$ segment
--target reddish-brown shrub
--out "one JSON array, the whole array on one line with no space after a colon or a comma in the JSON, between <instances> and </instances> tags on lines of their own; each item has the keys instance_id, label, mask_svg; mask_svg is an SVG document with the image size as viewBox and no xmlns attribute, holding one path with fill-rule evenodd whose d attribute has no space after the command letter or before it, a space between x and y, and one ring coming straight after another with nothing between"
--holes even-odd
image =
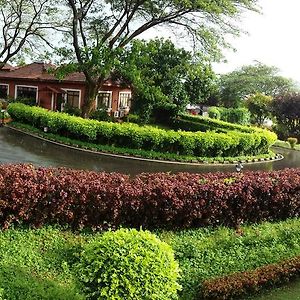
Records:
<instances>
[{"instance_id":1,"label":"reddish-brown shrub","mask_svg":"<svg viewBox=\"0 0 300 300\"><path fill-rule=\"evenodd\" d=\"M269 220L282 220L292 217L298 217L300 210L300 169L288 169L280 171L266 172L227 173L193 174L183 173L171 175L166 173L150 174L144 174L131 178L126 175L73 170L61 168L40 168L29 165L0 165L0 223L3 228L7 228L13 223L20 222L37 226L50 223L68 224L74 228L91 227L96 229L106 226L116 227L120 225L134 227L155 228L159 227L172 228L180 228L223 225L235 227L245 222L259 222Z\"/></svg>"},{"instance_id":2,"label":"reddish-brown shrub","mask_svg":"<svg viewBox=\"0 0 300 300\"><path fill-rule=\"evenodd\" d=\"M267 265L252 271L237 273L227 276L204 281L202 285L202 289L200 299L206 299L221 300L237 298L244 294L255 292L263 288L274 286L274 285L288 281L292 278L300 275L300 256L293 258L277 264Z\"/></svg>"}]
</instances>

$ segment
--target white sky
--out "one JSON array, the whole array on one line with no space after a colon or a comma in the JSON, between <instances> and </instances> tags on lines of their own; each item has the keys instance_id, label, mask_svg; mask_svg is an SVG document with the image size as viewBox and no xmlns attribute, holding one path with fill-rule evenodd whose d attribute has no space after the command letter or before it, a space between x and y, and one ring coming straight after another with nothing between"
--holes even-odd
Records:
<instances>
[{"instance_id":1,"label":"white sky","mask_svg":"<svg viewBox=\"0 0 300 300\"><path fill-rule=\"evenodd\" d=\"M230 41L233 46L237 51L235 52L227 50L223 53L228 63L214 64L214 70L218 73L225 73L230 72L243 65L251 64L256 60L268 65L273 65L277 67L281 70L281 75L288 77L300 82L300 0L260 0L259 4L261 7L262 14L252 13L246 13L242 20L241 26L244 30L248 31L249 35L243 35Z\"/></svg>"}]
</instances>

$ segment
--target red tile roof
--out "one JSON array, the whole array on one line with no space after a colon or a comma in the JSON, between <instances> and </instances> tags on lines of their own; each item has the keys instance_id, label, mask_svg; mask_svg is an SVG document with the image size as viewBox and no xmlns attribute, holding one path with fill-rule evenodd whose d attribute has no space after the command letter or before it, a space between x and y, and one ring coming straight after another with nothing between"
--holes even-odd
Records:
<instances>
[{"instance_id":1,"label":"red tile roof","mask_svg":"<svg viewBox=\"0 0 300 300\"><path fill-rule=\"evenodd\" d=\"M11 67L15 69L13 69L8 72L4 70L0 70L0 79L29 79L41 81L55 81L72 82L85 83L85 77L83 73L77 72L71 74L67 76L62 80L57 79L54 75L49 72L49 69L57 67L51 64L35 62L18 68ZM118 80L107 79L104 85L119 85L122 83Z\"/></svg>"},{"instance_id":2,"label":"red tile roof","mask_svg":"<svg viewBox=\"0 0 300 300\"><path fill-rule=\"evenodd\" d=\"M6 78L25 79L29 79L45 81L51 80L52 82L53 80L58 81L58 79L52 74L50 74L49 69L54 68L55 68L55 66L51 64L43 63L31 63L33 64L26 65L18 68L9 72L2 72L0 69L0 78ZM83 82L85 81L84 74L79 73L75 73L68 76L63 80L66 81L78 81Z\"/></svg>"},{"instance_id":3,"label":"red tile roof","mask_svg":"<svg viewBox=\"0 0 300 300\"><path fill-rule=\"evenodd\" d=\"M6 72L11 71L16 69L18 68L6 63L0 70L1 71L5 71Z\"/></svg>"}]
</instances>

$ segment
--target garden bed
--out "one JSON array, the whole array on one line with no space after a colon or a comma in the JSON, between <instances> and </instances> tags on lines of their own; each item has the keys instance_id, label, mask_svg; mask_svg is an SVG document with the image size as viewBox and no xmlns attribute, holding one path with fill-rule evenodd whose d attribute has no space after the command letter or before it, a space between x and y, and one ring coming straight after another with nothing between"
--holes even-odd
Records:
<instances>
[{"instance_id":1,"label":"garden bed","mask_svg":"<svg viewBox=\"0 0 300 300\"><path fill-rule=\"evenodd\" d=\"M94 144L94 143L77 140L48 132L46 133L42 130L29 125L13 121L9 125L9 127L31 135L33 136L42 138L49 141L70 147L72 147L86 151L90 151L94 153L123 157L123 158L145 160L153 162L157 162L194 165L207 164L229 164L227 163L235 164L239 162L246 163L250 163L282 159L282 156L275 154L273 151L269 150L267 154L262 154L254 156L223 157L198 157L187 155L180 155L172 153L166 153L137 149L123 148L114 146Z\"/></svg>"},{"instance_id":2,"label":"garden bed","mask_svg":"<svg viewBox=\"0 0 300 300\"><path fill-rule=\"evenodd\" d=\"M141 153L146 152L164 158L163 152L174 158L179 157L189 158L191 160L205 157L213 159L216 157L234 157L245 156L268 155L270 146L276 141L276 134L265 131L244 132L234 131L228 131L225 133L218 133L213 131L207 132L193 132L166 130L155 128L151 126L140 126L130 123L123 123L123 124L95 121L72 116L62 113L48 111L39 107L31 107L18 103L12 103L8 108L9 113L15 121L27 124L39 129L45 130L50 133L74 140L80 140L81 142L95 144L101 147L105 146L129 149L133 152Z\"/></svg>"},{"instance_id":3,"label":"garden bed","mask_svg":"<svg viewBox=\"0 0 300 300\"><path fill-rule=\"evenodd\" d=\"M187 230L174 232L165 230L155 231L158 237L172 246L177 260L181 269L181 278L179 282L182 286L182 290L179 294L179 300L194 300L203 299L203 288L208 287L207 282L214 281L218 278L232 278L241 272L256 272L257 268L262 268L270 269L269 265L285 265L287 261L292 262L296 261L300 254L300 220L296 219L278 223L266 223L250 226L242 226L238 230L225 228ZM77 280L78 275L74 266L78 262L79 254L84 246L100 238L102 234L89 231L81 232L74 232L67 228L45 226L39 229L32 229L24 227L16 227L0 232L0 292L4 299L15 300L35 299L81 300L86 299ZM280 274L274 284L279 284L286 281ZM299 269L299 264L293 264L294 272ZM257 285L254 281L253 289L249 288L247 292L252 292ZM263 281L264 274L258 279ZM225 282L220 279L219 284ZM232 289L232 284L228 290Z\"/></svg>"}]
</instances>

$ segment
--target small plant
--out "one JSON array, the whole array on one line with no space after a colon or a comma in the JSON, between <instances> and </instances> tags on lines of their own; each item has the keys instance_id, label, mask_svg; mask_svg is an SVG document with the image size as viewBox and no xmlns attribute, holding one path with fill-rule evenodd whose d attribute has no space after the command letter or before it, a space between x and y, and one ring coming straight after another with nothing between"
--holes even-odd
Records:
<instances>
[{"instance_id":1,"label":"small plant","mask_svg":"<svg viewBox=\"0 0 300 300\"><path fill-rule=\"evenodd\" d=\"M287 140L287 141L290 145L292 149L294 149L296 144L297 144L298 140L297 138L289 137Z\"/></svg>"},{"instance_id":2,"label":"small plant","mask_svg":"<svg viewBox=\"0 0 300 300\"><path fill-rule=\"evenodd\" d=\"M82 253L81 260L78 266L79 279L82 282L89 299L142 300L148 299L155 300L165 300L178 299L177 294L180 286L177 282L179 275L179 267L175 260L173 251L169 245L161 241L148 231L142 231L121 229L115 232L107 232L99 239L87 245Z\"/></svg>"}]
</instances>

